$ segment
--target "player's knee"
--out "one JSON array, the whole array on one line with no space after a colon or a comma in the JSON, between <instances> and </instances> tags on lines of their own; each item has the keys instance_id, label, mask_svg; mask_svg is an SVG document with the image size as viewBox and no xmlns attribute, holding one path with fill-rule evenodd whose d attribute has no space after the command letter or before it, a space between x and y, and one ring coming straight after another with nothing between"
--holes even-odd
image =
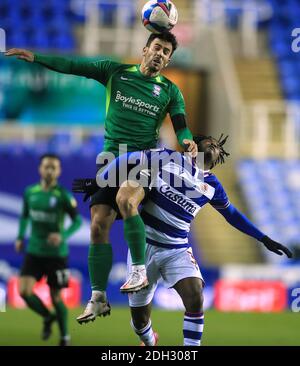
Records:
<instances>
[{"instance_id":1,"label":"player's knee","mask_svg":"<svg viewBox=\"0 0 300 366\"><path fill-rule=\"evenodd\" d=\"M185 306L187 311L190 312L196 312L203 311L203 301L204 303L203 293L201 288L194 288L193 291L192 291L186 295L185 302Z\"/></svg>"},{"instance_id":2,"label":"player's knee","mask_svg":"<svg viewBox=\"0 0 300 366\"><path fill-rule=\"evenodd\" d=\"M59 290L51 290L50 292L52 303L55 304L59 303L62 299L61 300L61 295Z\"/></svg>"},{"instance_id":3,"label":"player's knee","mask_svg":"<svg viewBox=\"0 0 300 366\"><path fill-rule=\"evenodd\" d=\"M136 198L131 196L126 195L123 193L117 194L116 200L118 207L122 214L128 214L132 213L133 210L136 210L138 205L137 202Z\"/></svg>"},{"instance_id":4,"label":"player's knee","mask_svg":"<svg viewBox=\"0 0 300 366\"><path fill-rule=\"evenodd\" d=\"M25 288L20 288L20 296L24 299L25 299L33 294L33 292L31 288L29 288L23 287Z\"/></svg>"},{"instance_id":5,"label":"player's knee","mask_svg":"<svg viewBox=\"0 0 300 366\"><path fill-rule=\"evenodd\" d=\"M96 217L94 218L93 219L91 225L91 238L92 242L100 242L105 241L109 234L110 227L110 223L108 222L104 219L100 219Z\"/></svg>"}]
</instances>

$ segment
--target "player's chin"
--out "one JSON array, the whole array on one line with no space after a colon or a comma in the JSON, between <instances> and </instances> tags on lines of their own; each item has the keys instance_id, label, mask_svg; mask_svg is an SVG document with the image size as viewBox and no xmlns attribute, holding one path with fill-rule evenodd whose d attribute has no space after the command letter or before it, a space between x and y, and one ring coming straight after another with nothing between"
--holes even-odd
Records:
<instances>
[{"instance_id":1,"label":"player's chin","mask_svg":"<svg viewBox=\"0 0 300 366\"><path fill-rule=\"evenodd\" d=\"M160 71L163 67L162 63L156 62L152 62L151 64L151 68L152 68L156 71Z\"/></svg>"}]
</instances>

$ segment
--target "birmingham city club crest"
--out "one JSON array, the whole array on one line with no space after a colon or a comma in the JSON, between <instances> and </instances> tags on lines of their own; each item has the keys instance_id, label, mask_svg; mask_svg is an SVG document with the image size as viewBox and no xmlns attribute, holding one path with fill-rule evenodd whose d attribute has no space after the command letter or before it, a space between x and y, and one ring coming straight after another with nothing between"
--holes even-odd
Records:
<instances>
[{"instance_id":1,"label":"birmingham city club crest","mask_svg":"<svg viewBox=\"0 0 300 366\"><path fill-rule=\"evenodd\" d=\"M161 91L161 87L158 85L154 85L152 95L153 93L153 96L157 97L159 96Z\"/></svg>"},{"instance_id":2,"label":"birmingham city club crest","mask_svg":"<svg viewBox=\"0 0 300 366\"><path fill-rule=\"evenodd\" d=\"M57 202L57 198L52 196L51 198L50 196L50 202L49 203L50 207L55 207L55 206Z\"/></svg>"}]
</instances>

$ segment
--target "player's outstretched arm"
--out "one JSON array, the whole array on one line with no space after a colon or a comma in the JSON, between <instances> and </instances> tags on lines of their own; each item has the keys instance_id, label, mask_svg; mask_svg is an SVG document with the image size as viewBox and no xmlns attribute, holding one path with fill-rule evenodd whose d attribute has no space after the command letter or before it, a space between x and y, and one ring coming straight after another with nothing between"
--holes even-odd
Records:
<instances>
[{"instance_id":1,"label":"player's outstretched arm","mask_svg":"<svg viewBox=\"0 0 300 366\"><path fill-rule=\"evenodd\" d=\"M12 48L5 52L5 56L14 56L19 59L24 60L28 62L33 62L38 63L42 65L51 70L62 73L88 77L99 81L99 70L96 65L92 62L82 61L76 61L67 58L54 56L44 55L38 53L34 53L30 51L23 49L16 48Z\"/></svg>"},{"instance_id":2,"label":"player's outstretched arm","mask_svg":"<svg viewBox=\"0 0 300 366\"><path fill-rule=\"evenodd\" d=\"M5 56L15 56L19 59L24 60L28 62L34 62L34 53L28 50L16 48L12 48L5 52Z\"/></svg>"},{"instance_id":3,"label":"player's outstretched arm","mask_svg":"<svg viewBox=\"0 0 300 366\"><path fill-rule=\"evenodd\" d=\"M218 212L222 214L229 224L230 224L234 227L240 231L256 239L264 244L267 249L279 255L286 254L289 259L293 256L291 252L288 248L281 244L274 241L267 236L263 233L244 215L231 204L225 208L221 209L217 209Z\"/></svg>"}]
</instances>

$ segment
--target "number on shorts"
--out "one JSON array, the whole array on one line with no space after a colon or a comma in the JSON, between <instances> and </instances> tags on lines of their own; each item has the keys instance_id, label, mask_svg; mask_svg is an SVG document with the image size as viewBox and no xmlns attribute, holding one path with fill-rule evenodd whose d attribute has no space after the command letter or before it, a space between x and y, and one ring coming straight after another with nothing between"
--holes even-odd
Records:
<instances>
[{"instance_id":1,"label":"number on shorts","mask_svg":"<svg viewBox=\"0 0 300 366\"><path fill-rule=\"evenodd\" d=\"M65 269L61 270L57 270L56 272L56 276L58 285L63 286L68 284L69 278L69 271L68 269Z\"/></svg>"}]
</instances>

